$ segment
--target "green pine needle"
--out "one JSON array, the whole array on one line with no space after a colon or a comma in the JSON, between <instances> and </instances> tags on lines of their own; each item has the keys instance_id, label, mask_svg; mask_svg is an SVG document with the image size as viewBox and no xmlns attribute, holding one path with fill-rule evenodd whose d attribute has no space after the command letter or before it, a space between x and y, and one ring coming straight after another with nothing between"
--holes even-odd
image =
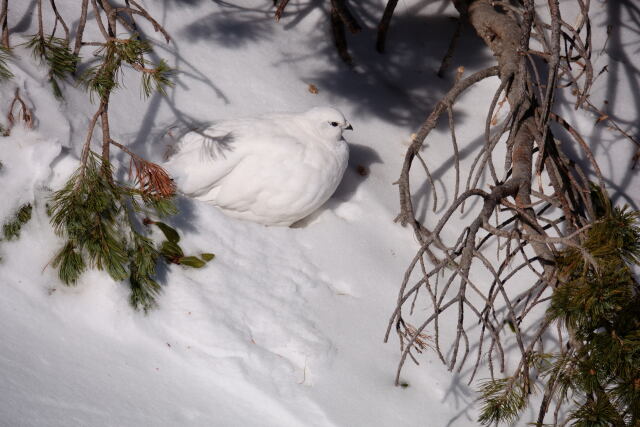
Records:
<instances>
[{"instance_id":1,"label":"green pine needle","mask_svg":"<svg viewBox=\"0 0 640 427\"><path fill-rule=\"evenodd\" d=\"M77 250L72 242L68 241L65 245L55 257L52 263L53 268L58 268L58 275L62 282L68 286L75 285L81 274L87 269L82 254Z\"/></svg>"},{"instance_id":2,"label":"green pine needle","mask_svg":"<svg viewBox=\"0 0 640 427\"><path fill-rule=\"evenodd\" d=\"M522 385L517 379L507 378L502 379L488 380L481 383L479 390L482 400L482 404L481 414L478 421L484 425L488 425L501 422L510 423L518 419L520 412L526 407L527 401L527 396Z\"/></svg>"},{"instance_id":3,"label":"green pine needle","mask_svg":"<svg viewBox=\"0 0 640 427\"><path fill-rule=\"evenodd\" d=\"M107 271L114 280L122 280L128 277L127 265L128 261L127 252L122 238L123 212L121 202L122 192L110 179L111 172L109 166L105 169L98 161L96 155L90 155L84 170L80 169L72 176L63 189L54 193L51 202L52 224L56 233L75 243L74 248L87 255L90 266Z\"/></svg>"},{"instance_id":4,"label":"green pine needle","mask_svg":"<svg viewBox=\"0 0 640 427\"><path fill-rule=\"evenodd\" d=\"M58 83L74 72L80 60L80 58L71 51L66 40L52 36L42 37L36 34L32 36L25 44L27 48L32 50L33 57L49 67L49 81L55 96L60 99L64 96Z\"/></svg>"},{"instance_id":5,"label":"green pine needle","mask_svg":"<svg viewBox=\"0 0 640 427\"><path fill-rule=\"evenodd\" d=\"M166 61L162 60L152 68L147 67L152 64L143 57L153 50L147 41L139 39L137 34L125 40L111 40L98 50L97 55L100 59L100 64L89 68L80 76L80 81L90 93L92 97L96 95L102 99L121 86L122 64L128 64L142 74L142 92L145 97L149 97L154 90L164 94L165 88L174 86L170 79L174 71L167 65Z\"/></svg>"},{"instance_id":6,"label":"green pine needle","mask_svg":"<svg viewBox=\"0 0 640 427\"><path fill-rule=\"evenodd\" d=\"M12 219L8 222L3 225L3 235L6 240L13 240L19 238L22 227L31 219L32 213L32 208L31 204L26 204L21 206Z\"/></svg>"},{"instance_id":7,"label":"green pine needle","mask_svg":"<svg viewBox=\"0 0 640 427\"><path fill-rule=\"evenodd\" d=\"M571 414L569 419L573 421L572 426L577 427L600 427L623 426L628 425L621 420L617 411L605 396L601 394L594 399L590 399L573 412ZM638 424L628 424L635 427Z\"/></svg>"},{"instance_id":8,"label":"green pine needle","mask_svg":"<svg viewBox=\"0 0 640 427\"><path fill-rule=\"evenodd\" d=\"M148 98L153 92L157 92L163 95L167 95L165 89L168 87L173 87L174 83L170 79L172 78L174 71L168 65L164 59L161 59L159 63L154 67L152 72L142 72L142 82L141 86L143 95Z\"/></svg>"},{"instance_id":9,"label":"green pine needle","mask_svg":"<svg viewBox=\"0 0 640 427\"><path fill-rule=\"evenodd\" d=\"M582 252L574 248L565 249L556 259L561 284L554 292L547 314L550 319L561 321L570 329L581 345L569 354L558 358L548 376L558 382L558 397L562 400L572 395L578 406L570 416L575 426L636 426L640 421L640 287L634 276L633 267L640 265L640 213L627 207L619 208L613 206L602 190L594 189L592 195L598 217L589 230L585 234L582 246L597 263L597 268L585 259Z\"/></svg>"},{"instance_id":10,"label":"green pine needle","mask_svg":"<svg viewBox=\"0 0 640 427\"><path fill-rule=\"evenodd\" d=\"M129 254L130 262L129 266L130 272L129 282L131 287L130 302L133 307L143 309L145 312L157 305L155 300L160 291L160 286L155 280L157 262L159 257L159 253L155 248L151 240L134 231L133 232L133 247Z\"/></svg>"},{"instance_id":11,"label":"green pine needle","mask_svg":"<svg viewBox=\"0 0 640 427\"><path fill-rule=\"evenodd\" d=\"M177 207L172 199L160 198L144 196L144 205L154 210L155 213L161 218L172 216L178 213Z\"/></svg>"},{"instance_id":12,"label":"green pine needle","mask_svg":"<svg viewBox=\"0 0 640 427\"><path fill-rule=\"evenodd\" d=\"M13 73L9 69L7 63L11 58L10 50L4 47L5 46L0 46L0 82L6 80L13 78Z\"/></svg>"}]
</instances>

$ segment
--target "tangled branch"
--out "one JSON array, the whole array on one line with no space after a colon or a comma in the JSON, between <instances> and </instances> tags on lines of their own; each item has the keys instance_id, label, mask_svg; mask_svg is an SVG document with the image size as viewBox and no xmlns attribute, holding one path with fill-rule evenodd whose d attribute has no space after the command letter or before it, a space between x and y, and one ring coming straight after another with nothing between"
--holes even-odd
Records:
<instances>
[{"instance_id":1,"label":"tangled branch","mask_svg":"<svg viewBox=\"0 0 640 427\"><path fill-rule=\"evenodd\" d=\"M452 87L440 100L418 130L407 150L399 179L400 213L395 221L411 226L420 247L404 274L395 307L388 324L385 341L395 329L400 340L401 354L396 375L397 385L407 358L417 362L415 353L424 350L423 335L432 329L435 353L448 368L460 372L468 365L470 384L481 369L488 369L492 382L483 389L485 398L497 405L486 405L481 422L508 420L515 413L503 411L510 406L499 400L510 393L514 410L520 411L527 401L517 396L527 396L540 370L540 357L551 339L563 354L580 349L581 345L570 328L552 333L549 320L539 315L564 277L557 270L555 260L561 250L572 247L597 271L597 262L583 244L588 231L597 220L588 173L568 155L551 127L551 122L559 124L579 152L585 157L601 189L605 188L602 173L587 143L573 125L554 108L558 91L566 90L575 98L574 107L594 112L589 96L595 77L591 61L592 45L588 2L579 1L578 15L573 26L563 18L557 0L547 2L548 20L544 20L536 12L534 0L524 0L521 5L493 0L453 0L463 22L468 22L495 56L497 65L456 80ZM456 178L454 198L430 230L413 201L415 193L411 170L417 160L433 193L435 213L436 187L420 149L444 114L448 119ZM464 188L460 189L461 170L453 107L462 93L482 80L498 76L500 83L490 103L485 123L483 146L475 152ZM389 0L379 31L378 50L384 49L384 38L396 1ZM545 393L538 422L542 424L555 388L551 383ZM502 96L510 107L504 119L498 123L496 111ZM430 312L422 319L413 312L416 305L429 307ZM507 357L512 348L520 354L514 369ZM495 163L499 146L504 146L502 166ZM541 47L542 51L531 50L532 41ZM530 287L517 284L532 278ZM498 373L508 374L506 381L498 378ZM490 283L480 283L482 277L490 277ZM514 387L525 394L512 394ZM458 30L449 50L454 48ZM452 238L452 230L461 230ZM446 59L441 70L448 66Z\"/></svg>"}]
</instances>

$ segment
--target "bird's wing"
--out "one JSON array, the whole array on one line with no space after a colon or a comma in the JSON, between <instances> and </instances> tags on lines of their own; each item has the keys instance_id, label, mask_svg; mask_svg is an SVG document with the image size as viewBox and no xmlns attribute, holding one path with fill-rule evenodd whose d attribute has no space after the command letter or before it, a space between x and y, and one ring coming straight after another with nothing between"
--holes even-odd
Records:
<instances>
[{"instance_id":1,"label":"bird's wing","mask_svg":"<svg viewBox=\"0 0 640 427\"><path fill-rule=\"evenodd\" d=\"M261 159L271 166L279 157L284 163L290 152L299 152L301 143L291 136L287 120L282 121L280 117L274 116L261 119L241 119L222 122L205 129L188 133L180 141L177 152L165 163L165 167L174 178L180 191L191 197L201 197L222 186L226 177L236 169L245 171L245 178L250 182L254 181L249 171L248 164L256 168L260 167ZM238 180L236 171L234 181Z\"/></svg>"},{"instance_id":2,"label":"bird's wing","mask_svg":"<svg viewBox=\"0 0 640 427\"><path fill-rule=\"evenodd\" d=\"M176 181L178 188L188 196L196 197L208 191L212 185L229 173L238 163L242 157L237 148L238 139L243 132L231 123L224 122L205 129L193 131L184 135L177 147L177 151L164 165L168 172Z\"/></svg>"},{"instance_id":3,"label":"bird's wing","mask_svg":"<svg viewBox=\"0 0 640 427\"><path fill-rule=\"evenodd\" d=\"M249 210L257 203L261 205L272 203L280 194L290 198L290 187L300 186L305 177L299 175L300 168L303 163L305 148L297 139L281 135L277 141L261 140L252 147L252 151L243 156L236 166L207 193L199 198L225 208L237 211L244 211Z\"/></svg>"}]
</instances>

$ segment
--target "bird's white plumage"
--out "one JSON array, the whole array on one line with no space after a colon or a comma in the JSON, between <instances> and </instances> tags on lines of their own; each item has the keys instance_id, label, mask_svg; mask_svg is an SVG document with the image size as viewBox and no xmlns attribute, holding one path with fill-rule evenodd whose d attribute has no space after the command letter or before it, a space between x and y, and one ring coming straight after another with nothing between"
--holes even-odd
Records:
<instances>
[{"instance_id":1,"label":"bird's white plumage","mask_svg":"<svg viewBox=\"0 0 640 427\"><path fill-rule=\"evenodd\" d=\"M229 216L270 225L289 225L307 216L323 204L334 192L342 179L348 160L348 147L342 136L342 130L352 128L339 111L329 107L319 107L300 114L277 114L219 122L203 130L189 132L179 142L176 153L165 163L165 167L174 178L180 192L191 197L216 205Z\"/></svg>"}]
</instances>

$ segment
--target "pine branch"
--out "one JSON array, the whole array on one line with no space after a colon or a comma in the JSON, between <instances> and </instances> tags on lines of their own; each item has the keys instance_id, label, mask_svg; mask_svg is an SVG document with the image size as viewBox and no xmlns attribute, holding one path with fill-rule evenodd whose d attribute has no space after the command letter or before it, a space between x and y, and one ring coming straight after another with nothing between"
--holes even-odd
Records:
<instances>
[{"instance_id":1,"label":"pine branch","mask_svg":"<svg viewBox=\"0 0 640 427\"><path fill-rule=\"evenodd\" d=\"M75 43L73 51L73 55L79 58L79 53L82 46L82 42L85 28L87 20L88 6L88 0L82 0L81 8L81 12L76 33Z\"/></svg>"},{"instance_id":2,"label":"pine branch","mask_svg":"<svg viewBox=\"0 0 640 427\"><path fill-rule=\"evenodd\" d=\"M8 50L10 49L9 39L8 18L8 0L1 0L0 19L1 43L2 44L1 48Z\"/></svg>"},{"instance_id":3,"label":"pine branch","mask_svg":"<svg viewBox=\"0 0 640 427\"><path fill-rule=\"evenodd\" d=\"M67 239L68 243L59 255L61 265L84 265L73 260L79 256L88 258L88 265L108 272L114 280L122 280L128 276L126 269L127 263L127 255L120 236L120 230L122 226L122 192L103 172L108 165L100 165L96 155L90 155L85 168L76 172L62 189L53 194L51 208L51 222L57 234ZM81 271L76 275L69 275L74 283ZM60 276L65 283L70 283ZM66 259L72 257L71 262Z\"/></svg>"},{"instance_id":4,"label":"pine branch","mask_svg":"<svg viewBox=\"0 0 640 427\"><path fill-rule=\"evenodd\" d=\"M570 393L579 398L577 408L569 415L576 425L609 425L632 426L640 419L640 325L640 287L633 274L633 267L640 265L640 212L613 206L601 189L594 188L594 198L599 219L586 234L584 246L596 260L597 266L585 261L583 253L572 248L566 249L558 256L557 263L563 284L555 290L547 315L551 319L561 322L574 332L576 340L580 343L570 355L558 359L557 366L553 371L552 379L561 378L561 395L565 396Z\"/></svg>"},{"instance_id":5,"label":"pine branch","mask_svg":"<svg viewBox=\"0 0 640 427\"><path fill-rule=\"evenodd\" d=\"M516 378L504 378L506 379L490 380L481 383L479 391L482 397L483 404L479 421L482 425L487 425L501 423L511 423L517 420L522 410L526 407L528 399L523 384Z\"/></svg>"},{"instance_id":6,"label":"pine branch","mask_svg":"<svg viewBox=\"0 0 640 427\"><path fill-rule=\"evenodd\" d=\"M0 46L0 82L13 78L13 73L9 69L7 63L11 58L10 50L4 46Z\"/></svg>"},{"instance_id":7,"label":"pine branch","mask_svg":"<svg viewBox=\"0 0 640 427\"><path fill-rule=\"evenodd\" d=\"M28 203L21 206L15 214L11 220L3 225L3 231L4 239L9 240L14 240L19 238L22 227L31 219L32 213L32 205Z\"/></svg>"},{"instance_id":8,"label":"pine branch","mask_svg":"<svg viewBox=\"0 0 640 427\"><path fill-rule=\"evenodd\" d=\"M68 44L68 40L63 39L52 36L46 37L39 33L32 36L25 44L27 48L32 50L33 57L41 63L48 66L49 70L49 81L52 87L54 94L58 99L62 99L63 95L59 83L74 72L80 60L80 58L71 51Z\"/></svg>"},{"instance_id":9,"label":"pine branch","mask_svg":"<svg viewBox=\"0 0 640 427\"><path fill-rule=\"evenodd\" d=\"M156 298L160 292L160 286L154 278L156 275L156 269L159 253L155 248L151 240L132 230L133 240L133 246L129 254L130 261L129 266L130 274L129 278L131 289L130 301L131 305L137 308L142 308L145 312L152 308L156 305Z\"/></svg>"}]
</instances>

